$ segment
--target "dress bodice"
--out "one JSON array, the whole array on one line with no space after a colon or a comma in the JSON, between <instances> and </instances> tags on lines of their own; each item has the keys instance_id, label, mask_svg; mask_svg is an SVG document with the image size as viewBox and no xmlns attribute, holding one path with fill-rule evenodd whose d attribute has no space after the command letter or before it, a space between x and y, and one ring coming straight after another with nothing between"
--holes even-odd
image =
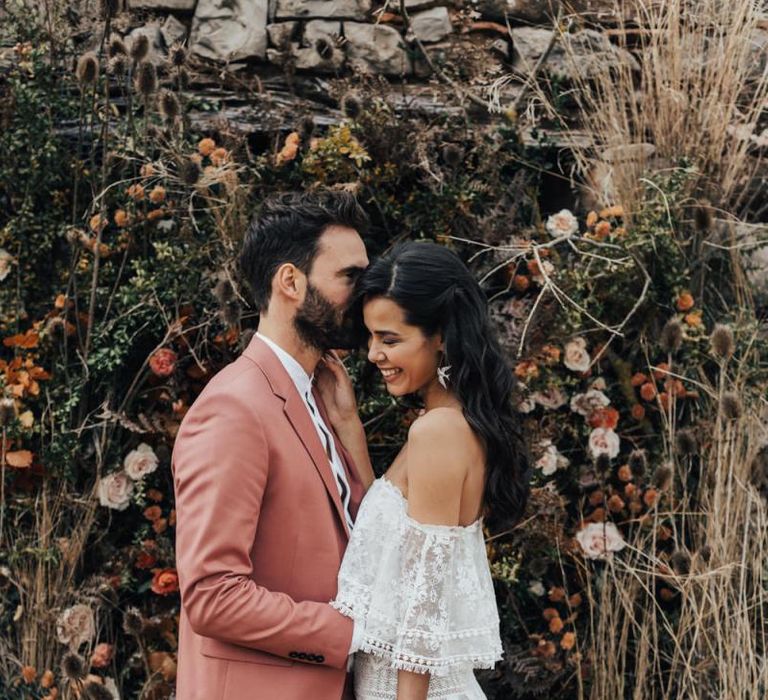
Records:
<instances>
[{"instance_id":1,"label":"dress bodice","mask_svg":"<svg viewBox=\"0 0 768 700\"><path fill-rule=\"evenodd\" d=\"M338 593L331 605L364 626L365 634L361 651L385 659L391 668L442 676L460 669L492 668L501 657L502 648L499 632L499 618L487 558L481 518L468 526L431 525L418 522L407 514L407 500L394 484L382 477L375 481L362 502L338 577Z\"/></svg>"}]
</instances>

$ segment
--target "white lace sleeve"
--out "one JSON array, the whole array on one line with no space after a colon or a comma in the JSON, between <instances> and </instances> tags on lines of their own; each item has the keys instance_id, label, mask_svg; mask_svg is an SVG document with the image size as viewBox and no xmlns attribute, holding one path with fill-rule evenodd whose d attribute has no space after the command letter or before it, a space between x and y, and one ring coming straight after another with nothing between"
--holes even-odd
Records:
<instances>
[{"instance_id":1,"label":"white lace sleeve","mask_svg":"<svg viewBox=\"0 0 768 700\"><path fill-rule=\"evenodd\" d=\"M388 659L394 668L442 676L455 667L492 668L501 655L498 614L486 555L481 521L465 528L421 524L407 516L405 500L395 486L380 478L374 484L363 503L339 574L337 598L330 604L365 627L365 635L361 650Z\"/></svg>"}]
</instances>

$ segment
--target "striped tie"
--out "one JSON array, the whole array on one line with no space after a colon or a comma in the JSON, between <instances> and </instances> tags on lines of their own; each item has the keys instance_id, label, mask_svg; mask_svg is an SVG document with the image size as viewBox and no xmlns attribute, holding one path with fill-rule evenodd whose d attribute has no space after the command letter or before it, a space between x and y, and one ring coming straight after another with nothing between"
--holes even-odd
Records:
<instances>
[{"instance_id":1,"label":"striped tie","mask_svg":"<svg viewBox=\"0 0 768 700\"><path fill-rule=\"evenodd\" d=\"M348 528L351 532L353 525L349 507L350 497L350 490L343 476L333 468L333 456L331 438L322 423L314 407L310 396L310 392L307 392L306 401L315 423L319 429L323 437L324 445L325 450L335 476L341 499Z\"/></svg>"}]
</instances>

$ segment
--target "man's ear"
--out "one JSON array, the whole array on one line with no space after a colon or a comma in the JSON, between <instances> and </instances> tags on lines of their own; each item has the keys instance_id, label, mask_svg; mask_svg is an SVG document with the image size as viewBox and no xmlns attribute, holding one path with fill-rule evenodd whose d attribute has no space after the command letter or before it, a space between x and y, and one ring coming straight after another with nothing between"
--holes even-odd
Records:
<instances>
[{"instance_id":1,"label":"man's ear","mask_svg":"<svg viewBox=\"0 0 768 700\"><path fill-rule=\"evenodd\" d=\"M294 265L291 263L283 263L277 270L273 278L273 294L276 293L291 300L299 302L303 299L306 289L306 275Z\"/></svg>"}]
</instances>

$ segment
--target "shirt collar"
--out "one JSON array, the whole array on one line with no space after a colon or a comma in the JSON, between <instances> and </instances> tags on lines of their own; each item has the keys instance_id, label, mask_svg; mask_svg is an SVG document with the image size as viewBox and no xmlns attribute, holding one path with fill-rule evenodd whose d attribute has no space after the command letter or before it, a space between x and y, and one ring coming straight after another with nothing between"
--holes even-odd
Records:
<instances>
[{"instance_id":1,"label":"shirt collar","mask_svg":"<svg viewBox=\"0 0 768 700\"><path fill-rule=\"evenodd\" d=\"M312 392L311 390L314 374L308 374L296 359L272 340L259 332L255 334L272 349L291 378L302 396Z\"/></svg>"}]
</instances>

